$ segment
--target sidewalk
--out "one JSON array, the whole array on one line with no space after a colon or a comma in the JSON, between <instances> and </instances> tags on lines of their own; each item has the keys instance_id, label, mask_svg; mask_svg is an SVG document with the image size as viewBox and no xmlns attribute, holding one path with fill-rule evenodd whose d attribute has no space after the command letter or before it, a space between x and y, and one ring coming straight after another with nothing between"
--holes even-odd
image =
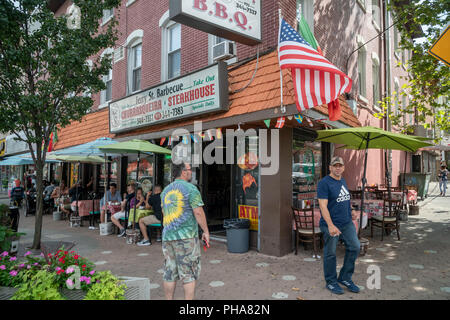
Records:
<instances>
[{"instance_id":1,"label":"sidewalk","mask_svg":"<svg viewBox=\"0 0 450 320\"><path fill-rule=\"evenodd\" d=\"M243 254L233 254L227 252L226 244L214 241L206 253L202 251L202 265L200 279L197 284L196 300L239 300L256 299L260 300L285 299L293 300L298 299L368 300L375 299L450 299L450 196L439 197L439 188L431 184L429 197L419 203L421 213L417 216L409 216L409 220L401 223L401 241L397 241L397 237L395 232L381 240L381 234L379 229L374 230L374 239L370 238L370 229L364 230L361 235L371 241L367 254L358 258L353 279L363 289L358 295L347 292L343 295L337 297L324 288L322 260L312 260L312 251L299 247L298 256L292 253L280 258L267 256L254 251ZM87 221L82 228L70 228L67 221L53 221L52 216L45 215L43 225L43 241L76 241L75 251L97 263L98 270L111 270L115 275L145 277L151 280L151 299L164 299L162 275L163 259L160 242L155 242L149 247L139 247L135 245L127 245L124 238L118 238L114 235L100 236L98 230L89 230ZM25 252L25 246L32 244L34 229L34 217L25 217L21 214L19 231L28 233L21 239L20 253ZM372 275L367 272L370 265L379 266L381 273L381 288L370 290L366 280ZM342 266L345 251L344 247L338 247L338 267ZM175 299L183 299L182 285L178 284L175 294Z\"/></svg>"}]
</instances>

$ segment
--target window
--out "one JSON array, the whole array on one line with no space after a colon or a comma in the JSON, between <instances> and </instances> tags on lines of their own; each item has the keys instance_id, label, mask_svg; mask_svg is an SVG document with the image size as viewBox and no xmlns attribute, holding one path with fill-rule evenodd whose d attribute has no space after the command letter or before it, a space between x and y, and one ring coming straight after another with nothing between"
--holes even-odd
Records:
<instances>
[{"instance_id":1,"label":"window","mask_svg":"<svg viewBox=\"0 0 450 320\"><path fill-rule=\"evenodd\" d=\"M366 12L366 0L358 0L356 1L364 12Z\"/></svg>"},{"instance_id":2,"label":"window","mask_svg":"<svg viewBox=\"0 0 450 320\"><path fill-rule=\"evenodd\" d=\"M314 0L297 0L297 21L300 21L300 14L304 17L313 35L314 33Z\"/></svg>"},{"instance_id":3,"label":"window","mask_svg":"<svg viewBox=\"0 0 450 320\"><path fill-rule=\"evenodd\" d=\"M175 24L168 29L168 52L167 50L168 58L168 79L176 77L180 75L181 65L181 24Z\"/></svg>"},{"instance_id":4,"label":"window","mask_svg":"<svg viewBox=\"0 0 450 320\"><path fill-rule=\"evenodd\" d=\"M106 85L106 89L101 91L100 98L100 108L105 107L107 102L111 101L112 99L112 77L113 73L111 68L108 73L108 74L103 76L103 81ZM104 51L101 55L102 59L105 55L108 55L112 56L113 52L112 48L108 48L104 50Z\"/></svg>"},{"instance_id":5,"label":"window","mask_svg":"<svg viewBox=\"0 0 450 320\"><path fill-rule=\"evenodd\" d=\"M181 75L181 25L169 20L169 9L163 15L159 21L159 25L161 29L161 80L164 81Z\"/></svg>"},{"instance_id":6,"label":"window","mask_svg":"<svg viewBox=\"0 0 450 320\"><path fill-rule=\"evenodd\" d=\"M358 82L359 92L360 96L366 97L366 52L364 48L361 48L358 53Z\"/></svg>"},{"instance_id":7,"label":"window","mask_svg":"<svg viewBox=\"0 0 450 320\"><path fill-rule=\"evenodd\" d=\"M234 43L234 42L221 37L209 34L208 37L209 50L208 57L208 64L210 64L214 63L213 57L214 57L213 51L213 47L218 44L222 42L227 41ZM237 56L236 56L224 61L228 64L234 63L238 61ZM236 45L234 48L236 49Z\"/></svg>"},{"instance_id":8,"label":"window","mask_svg":"<svg viewBox=\"0 0 450 320\"><path fill-rule=\"evenodd\" d=\"M134 31L128 36L126 44L127 44L127 95L137 91L141 89L142 60L142 47L143 31L139 29Z\"/></svg>"},{"instance_id":9,"label":"window","mask_svg":"<svg viewBox=\"0 0 450 320\"><path fill-rule=\"evenodd\" d=\"M141 76L142 54L142 44L139 44L131 48L131 52L132 62L131 61L132 69L132 82L131 86L132 88L132 92L134 92L140 90L141 86Z\"/></svg>"},{"instance_id":10,"label":"window","mask_svg":"<svg viewBox=\"0 0 450 320\"><path fill-rule=\"evenodd\" d=\"M110 69L107 75L103 76L103 82L105 83L106 87L106 89L101 91L101 99L100 104L104 104L112 99L112 69Z\"/></svg>"},{"instance_id":11,"label":"window","mask_svg":"<svg viewBox=\"0 0 450 320\"><path fill-rule=\"evenodd\" d=\"M403 113L402 111L403 115L403 124L405 125L407 122L407 114L405 110L407 106L406 97L406 96L404 93L402 96L402 105Z\"/></svg>"},{"instance_id":12,"label":"window","mask_svg":"<svg viewBox=\"0 0 450 320\"><path fill-rule=\"evenodd\" d=\"M399 53L399 43L400 39L398 30L394 25L394 32L393 30L394 35L393 39L394 43L394 53L399 59L398 51Z\"/></svg>"},{"instance_id":13,"label":"window","mask_svg":"<svg viewBox=\"0 0 450 320\"><path fill-rule=\"evenodd\" d=\"M381 23L381 19L380 10L379 0L372 0L372 19L376 29L379 30L380 30Z\"/></svg>"},{"instance_id":14,"label":"window","mask_svg":"<svg viewBox=\"0 0 450 320\"><path fill-rule=\"evenodd\" d=\"M372 53L372 79L373 99L373 103L374 107L379 108L380 92L380 62L377 54L376 53Z\"/></svg>"},{"instance_id":15,"label":"window","mask_svg":"<svg viewBox=\"0 0 450 320\"><path fill-rule=\"evenodd\" d=\"M395 95L394 109L393 111L394 115L398 115L399 111L400 96L399 91L400 89L399 82L398 78L395 78L394 81L394 91L396 92L392 93Z\"/></svg>"},{"instance_id":16,"label":"window","mask_svg":"<svg viewBox=\"0 0 450 320\"><path fill-rule=\"evenodd\" d=\"M112 9L107 9L103 10L103 13L102 24L106 24L109 20L111 20L114 14L114 8L110 8Z\"/></svg>"}]
</instances>

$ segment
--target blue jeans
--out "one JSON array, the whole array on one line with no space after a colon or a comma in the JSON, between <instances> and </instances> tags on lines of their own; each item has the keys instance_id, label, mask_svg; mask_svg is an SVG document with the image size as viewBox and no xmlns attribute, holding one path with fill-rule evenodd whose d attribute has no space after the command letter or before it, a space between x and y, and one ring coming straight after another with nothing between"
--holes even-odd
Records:
<instances>
[{"instance_id":1,"label":"blue jeans","mask_svg":"<svg viewBox=\"0 0 450 320\"><path fill-rule=\"evenodd\" d=\"M356 230L352 221L343 227L338 228L341 232L341 236L334 237L330 236L327 226L320 225L320 228L323 234L324 243L323 254L323 263L325 280L327 285L331 283L336 283L338 279L336 269L336 248L340 238L343 240L346 248L343 267L340 271L339 280L351 280L354 270L355 262L360 251L360 243L358 239Z\"/></svg>"},{"instance_id":2,"label":"blue jeans","mask_svg":"<svg viewBox=\"0 0 450 320\"><path fill-rule=\"evenodd\" d=\"M444 194L444 195L446 194L447 184L447 180L444 180L440 179L439 182L440 192Z\"/></svg>"}]
</instances>

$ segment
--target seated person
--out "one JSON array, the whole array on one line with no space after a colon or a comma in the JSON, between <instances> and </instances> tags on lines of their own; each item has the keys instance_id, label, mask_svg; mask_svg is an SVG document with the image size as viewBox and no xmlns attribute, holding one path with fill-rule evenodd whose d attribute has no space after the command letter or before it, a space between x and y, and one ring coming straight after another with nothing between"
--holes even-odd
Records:
<instances>
[{"instance_id":1,"label":"seated person","mask_svg":"<svg viewBox=\"0 0 450 320\"><path fill-rule=\"evenodd\" d=\"M11 199L18 202L19 205L24 198L25 196L25 191L23 187L22 188L21 183L19 179L15 180L15 186L11 191Z\"/></svg>"},{"instance_id":2,"label":"seated person","mask_svg":"<svg viewBox=\"0 0 450 320\"><path fill-rule=\"evenodd\" d=\"M78 200L80 200L83 190L82 186L82 182L80 179L80 181L76 183L73 187L69 189L70 202L71 206L71 210L75 213L77 209L75 205L71 205ZM68 212L69 214L71 213L69 212Z\"/></svg>"},{"instance_id":3,"label":"seated person","mask_svg":"<svg viewBox=\"0 0 450 320\"><path fill-rule=\"evenodd\" d=\"M55 185L53 180L52 180L49 185L45 187L44 192L44 200L48 200L47 201L51 199L51 196L55 188Z\"/></svg>"},{"instance_id":4,"label":"seated person","mask_svg":"<svg viewBox=\"0 0 450 320\"><path fill-rule=\"evenodd\" d=\"M114 225L116 225L120 230L118 237L125 237L126 235L126 229L121 225L119 220L125 217L126 215L126 211L130 209L128 208L133 208L136 200L135 193L135 188L136 190L135 184L132 183L128 184L127 189L128 194L124 197L125 199L121 202L122 210L118 212L111 216L111 219Z\"/></svg>"},{"instance_id":5,"label":"seated person","mask_svg":"<svg viewBox=\"0 0 450 320\"><path fill-rule=\"evenodd\" d=\"M56 199L62 212L68 213L70 209L70 205L68 196L69 190L67 186L66 188L64 181L61 180L60 185L60 186L55 188L51 194L51 198Z\"/></svg>"},{"instance_id":6,"label":"seated person","mask_svg":"<svg viewBox=\"0 0 450 320\"><path fill-rule=\"evenodd\" d=\"M147 193L146 209L152 208L154 213L151 215L144 217L139 220L139 226L144 238L144 239L136 244L139 246L147 246L151 245L151 240L148 235L147 230L147 225L161 223L162 219L161 198L162 187L159 185L155 185L153 189L154 191L153 196L151 192Z\"/></svg>"},{"instance_id":7,"label":"seated person","mask_svg":"<svg viewBox=\"0 0 450 320\"><path fill-rule=\"evenodd\" d=\"M100 222L103 223L105 222L105 215L107 207L106 206L109 201L114 202L122 202L122 198L120 194L117 190L117 186L114 182L110 184L110 189L106 192L105 196L101 199L100 204L101 211Z\"/></svg>"}]
</instances>

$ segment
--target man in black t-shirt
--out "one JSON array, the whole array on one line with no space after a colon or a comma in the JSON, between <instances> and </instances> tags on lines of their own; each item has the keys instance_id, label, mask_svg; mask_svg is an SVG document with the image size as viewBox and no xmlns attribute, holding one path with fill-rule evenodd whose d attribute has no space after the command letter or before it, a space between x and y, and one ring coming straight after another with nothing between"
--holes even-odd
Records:
<instances>
[{"instance_id":1,"label":"man in black t-shirt","mask_svg":"<svg viewBox=\"0 0 450 320\"><path fill-rule=\"evenodd\" d=\"M154 212L153 214L142 218L139 221L139 226L144 238L144 239L136 244L139 246L147 246L151 245L151 240L148 235L147 230L147 225L154 224L160 224L162 220L161 197L162 187L156 184L153 189L154 193L152 195L150 192L147 194L146 205L146 209L152 208Z\"/></svg>"}]
</instances>

